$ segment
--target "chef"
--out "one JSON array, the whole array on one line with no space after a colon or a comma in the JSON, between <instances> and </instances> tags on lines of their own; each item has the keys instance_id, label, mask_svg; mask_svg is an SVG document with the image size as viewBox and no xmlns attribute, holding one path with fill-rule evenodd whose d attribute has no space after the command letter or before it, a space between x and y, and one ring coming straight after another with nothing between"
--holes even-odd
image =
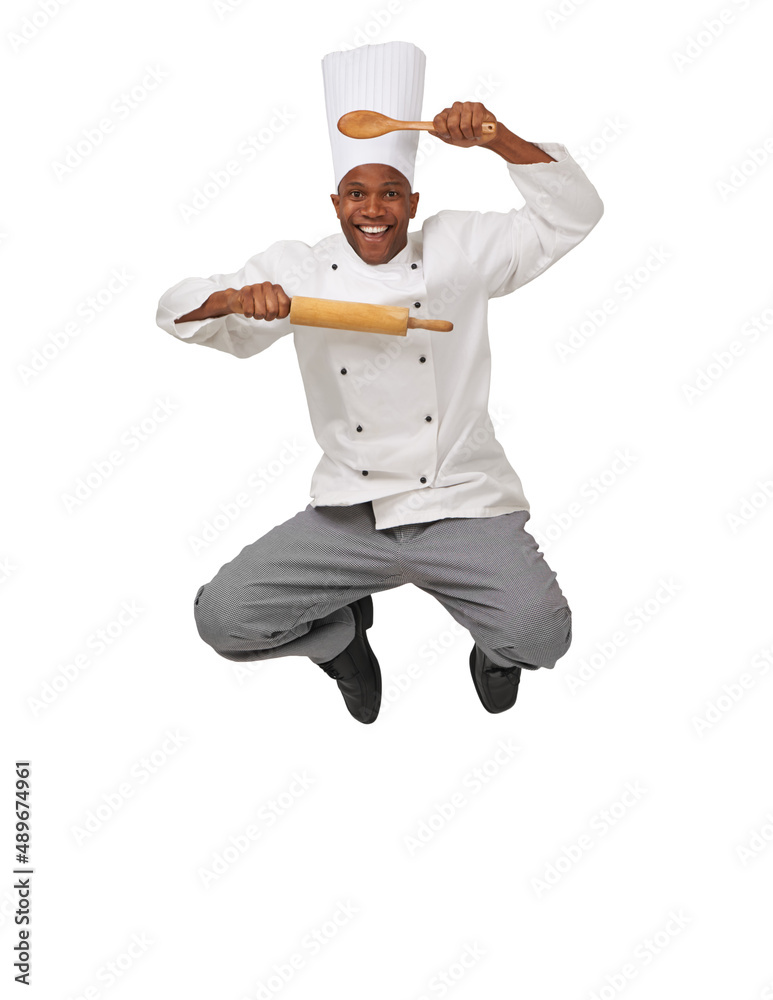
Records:
<instances>
[{"instance_id":1,"label":"chef","mask_svg":"<svg viewBox=\"0 0 773 1000\"><path fill-rule=\"evenodd\" d=\"M601 218L604 207L594 187L562 143L530 143L512 132L479 102L454 102L434 116L431 135L452 147L481 149L499 157L526 205L501 212L440 211L409 232L420 199L413 180L419 133L402 129L371 139L348 138L336 126L342 114L371 109L401 121L421 121L425 55L412 43L395 41L330 53L321 62L334 171L333 205L342 230L313 245L285 239L254 255L238 273L186 278L161 295L156 323L179 340L250 358L292 333L315 438L324 453L312 476L309 505L246 547L195 594L194 613L199 635L223 657L242 662L284 656L306 656L336 680L350 715L366 725L377 718L381 700L381 668L365 634L373 620L372 594L410 583L436 598L475 639L468 665L483 708L497 714L515 704L522 669L552 668L571 644L571 611L554 574L525 526L531 511L520 481L495 436L488 412L491 358L487 325L487 300L513 292L541 274L585 238ZM452 332L409 329L405 337L290 325L292 295L407 307L413 317L451 320ZM540 429L537 415L522 412L520 418L531 434ZM495 136L483 133L482 122L496 122ZM500 335L523 338L528 332L507 330Z\"/></svg>"}]
</instances>

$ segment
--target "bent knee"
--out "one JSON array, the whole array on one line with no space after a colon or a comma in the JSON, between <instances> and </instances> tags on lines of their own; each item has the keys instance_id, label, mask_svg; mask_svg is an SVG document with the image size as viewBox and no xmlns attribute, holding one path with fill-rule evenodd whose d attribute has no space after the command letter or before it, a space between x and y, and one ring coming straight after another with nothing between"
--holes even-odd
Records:
<instances>
[{"instance_id":1,"label":"bent knee","mask_svg":"<svg viewBox=\"0 0 773 1000\"><path fill-rule=\"evenodd\" d=\"M222 655L260 650L277 645L277 637L284 636L289 626L283 622L284 612L269 601L268 596L262 589L254 586L247 587L224 576L217 576L209 583L199 588L194 601L194 617L200 637Z\"/></svg>"},{"instance_id":2,"label":"bent knee","mask_svg":"<svg viewBox=\"0 0 773 1000\"><path fill-rule=\"evenodd\" d=\"M509 636L506 645L497 649L504 655L512 659L513 663L535 669L540 667L551 668L569 650L572 639L572 620L571 611L568 606L547 610L538 608L533 613L519 620L513 634Z\"/></svg>"},{"instance_id":3,"label":"bent knee","mask_svg":"<svg viewBox=\"0 0 773 1000\"><path fill-rule=\"evenodd\" d=\"M201 638L216 649L222 645L222 638L228 630L226 620L227 616L223 603L216 598L216 588L212 583L199 587L194 602L194 616L197 629Z\"/></svg>"},{"instance_id":4,"label":"bent knee","mask_svg":"<svg viewBox=\"0 0 773 1000\"><path fill-rule=\"evenodd\" d=\"M218 651L229 649L235 639L240 633L240 627L244 622L243 598L239 595L239 588L216 579L198 589L194 603L194 617L200 637L209 645Z\"/></svg>"}]
</instances>

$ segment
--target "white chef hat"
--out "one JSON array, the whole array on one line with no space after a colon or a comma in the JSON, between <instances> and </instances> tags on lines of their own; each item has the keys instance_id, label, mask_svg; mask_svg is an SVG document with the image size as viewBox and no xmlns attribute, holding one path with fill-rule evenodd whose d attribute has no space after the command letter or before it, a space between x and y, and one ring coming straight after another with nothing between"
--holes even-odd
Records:
<instances>
[{"instance_id":1,"label":"white chef hat","mask_svg":"<svg viewBox=\"0 0 773 1000\"><path fill-rule=\"evenodd\" d=\"M357 110L373 110L399 120L420 120L426 59L425 54L413 43L398 41L377 44L367 44L350 50L330 52L322 60L323 81L334 170L336 192L342 178L353 167L367 163L383 163L394 167L406 177L413 189L414 169L419 137L419 132L404 130L369 139L353 139L338 131L337 122L344 113Z\"/></svg>"}]
</instances>

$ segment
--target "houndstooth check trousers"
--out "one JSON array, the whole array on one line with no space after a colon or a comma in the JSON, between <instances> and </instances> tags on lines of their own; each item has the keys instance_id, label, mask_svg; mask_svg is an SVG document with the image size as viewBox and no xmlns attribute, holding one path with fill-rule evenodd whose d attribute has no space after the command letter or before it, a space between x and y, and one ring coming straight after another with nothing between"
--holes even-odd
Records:
<instances>
[{"instance_id":1,"label":"houndstooth check trousers","mask_svg":"<svg viewBox=\"0 0 773 1000\"><path fill-rule=\"evenodd\" d=\"M555 577L526 526L528 510L485 517L447 518L377 530L371 501L345 506L309 506L247 546L197 592L193 606L200 637L221 656L234 661L251 661L283 656L306 656L318 664L333 659L354 639L354 616L348 605L365 596L410 583L435 597L465 629L492 662L502 667L552 668L571 645L571 612Z\"/></svg>"}]
</instances>

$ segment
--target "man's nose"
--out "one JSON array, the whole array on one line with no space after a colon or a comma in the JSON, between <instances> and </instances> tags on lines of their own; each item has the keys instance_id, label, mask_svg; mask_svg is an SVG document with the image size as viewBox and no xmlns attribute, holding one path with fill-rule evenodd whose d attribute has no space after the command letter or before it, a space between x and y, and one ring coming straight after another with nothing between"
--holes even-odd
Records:
<instances>
[{"instance_id":1,"label":"man's nose","mask_svg":"<svg viewBox=\"0 0 773 1000\"><path fill-rule=\"evenodd\" d=\"M361 205L361 210L362 214L368 217L377 217L382 214L382 209L378 202L377 196L373 194L373 196L365 198Z\"/></svg>"}]
</instances>

